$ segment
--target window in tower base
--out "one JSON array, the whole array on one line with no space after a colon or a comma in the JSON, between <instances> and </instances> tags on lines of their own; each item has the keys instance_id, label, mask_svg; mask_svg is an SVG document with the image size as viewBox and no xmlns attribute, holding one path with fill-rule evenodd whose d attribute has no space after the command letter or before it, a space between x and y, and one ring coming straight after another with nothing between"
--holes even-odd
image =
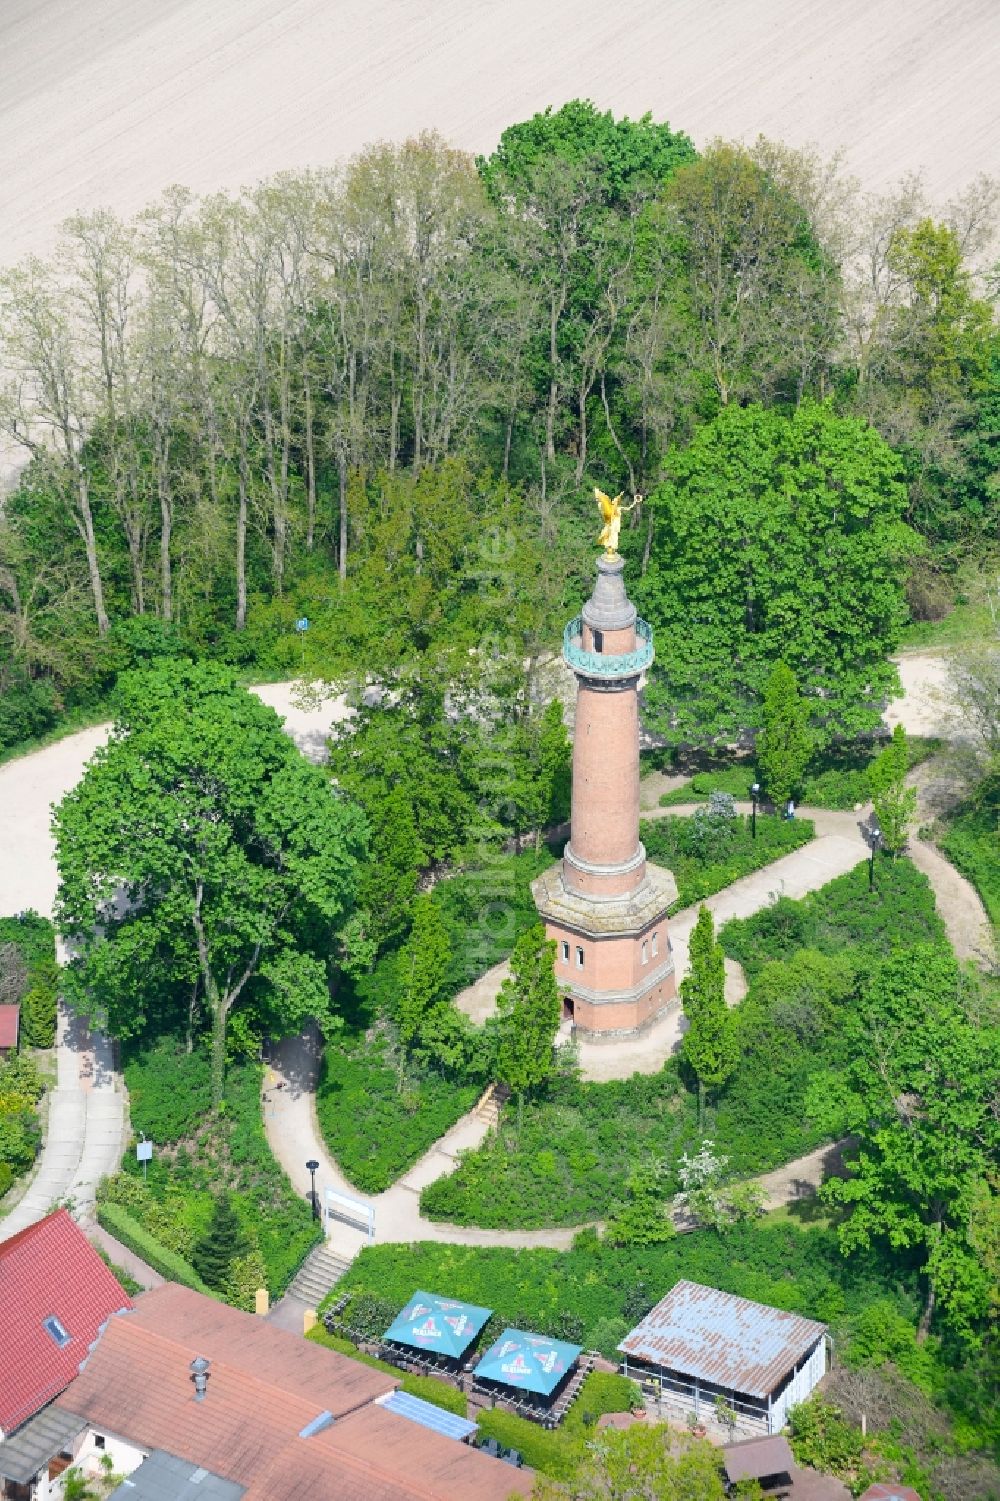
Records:
<instances>
[{"instance_id":1,"label":"window in tower base","mask_svg":"<svg viewBox=\"0 0 1000 1501\"><path fill-rule=\"evenodd\" d=\"M562 962L568 962L570 955L570 947L567 941L562 941L560 946L561 950L561 958Z\"/></svg>"},{"instance_id":2,"label":"window in tower base","mask_svg":"<svg viewBox=\"0 0 1000 1501\"><path fill-rule=\"evenodd\" d=\"M576 965L579 969L584 967L584 951L582 947L578 946L576 949Z\"/></svg>"}]
</instances>

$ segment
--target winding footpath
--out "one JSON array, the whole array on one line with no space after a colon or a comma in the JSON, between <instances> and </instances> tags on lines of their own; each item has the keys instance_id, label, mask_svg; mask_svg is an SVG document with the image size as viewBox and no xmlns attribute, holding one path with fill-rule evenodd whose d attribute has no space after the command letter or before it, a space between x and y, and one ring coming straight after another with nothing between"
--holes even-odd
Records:
<instances>
[{"instance_id":1,"label":"winding footpath","mask_svg":"<svg viewBox=\"0 0 1000 1501\"><path fill-rule=\"evenodd\" d=\"M58 1202L70 1202L83 1221L91 1219L97 1180L117 1167L125 1141L127 1112L123 1086L113 1069L108 1039L87 1029L60 1007L57 1046L57 1084L49 1093L44 1148L21 1198L0 1221L0 1241L34 1221ZM78 781L90 756L107 736L107 725L84 730L0 768L0 915L29 909L51 914L57 882L48 811ZM567 1248L576 1230L496 1231L439 1224L423 1218L418 1207L421 1188L456 1167L458 1151L479 1146L493 1124L487 1111L465 1116L385 1193L362 1200L374 1208L376 1240L403 1242L424 1239L468 1245ZM297 1188L308 1191L307 1159L320 1162L317 1186L361 1200L326 1149L315 1118L315 1088L319 1058L316 1034L308 1032L274 1046L263 1102L265 1127L272 1150ZM798 897L823 885L867 857L858 814L801 809L816 822L817 839L736 883L706 902L718 922L755 912L779 895ZM960 957L981 958L987 919L974 889L931 845L917 844L912 857L929 878L950 937ZM683 1021L677 1012L628 1049L583 1048L581 1059L586 1076L600 1079L656 1070L679 1043ZM328 700L316 708L302 709L293 702L294 684L270 684L253 690L284 717L287 730L310 759L321 760L330 725L350 713L343 699ZM832 1148L826 1147L761 1178L772 1207L810 1192L830 1169ZM903 680L915 707L915 724L908 723L905 702L891 716L926 734L931 710L912 658ZM504 971L500 965L458 1000L472 1014L487 1015ZM330 1225L330 1239L338 1254L351 1258L365 1241L361 1229L338 1220ZM693 907L676 915L670 926L680 974L686 961L687 939L697 914ZM653 805L669 784L650 778L644 785L644 818L691 812L694 805L663 809ZM732 1005L741 995L741 975L731 966L726 994Z\"/></svg>"}]
</instances>

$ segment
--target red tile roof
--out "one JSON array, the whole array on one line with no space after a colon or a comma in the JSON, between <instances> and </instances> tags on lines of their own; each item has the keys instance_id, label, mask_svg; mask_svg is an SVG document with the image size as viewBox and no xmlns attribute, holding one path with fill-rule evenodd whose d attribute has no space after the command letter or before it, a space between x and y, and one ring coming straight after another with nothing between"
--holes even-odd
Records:
<instances>
[{"instance_id":1,"label":"red tile roof","mask_svg":"<svg viewBox=\"0 0 1000 1501\"><path fill-rule=\"evenodd\" d=\"M324 1409L341 1416L399 1387L401 1378L377 1370L236 1309L176 1284L169 1283L138 1296L129 1324L171 1340L188 1362L198 1354L224 1363L236 1373L256 1379L287 1394L299 1396L308 1403L311 1418ZM181 1388L185 1399L191 1395L186 1364Z\"/></svg>"},{"instance_id":2,"label":"red tile roof","mask_svg":"<svg viewBox=\"0 0 1000 1501\"><path fill-rule=\"evenodd\" d=\"M247 1487L246 1501L327 1501L335 1474L337 1501L505 1501L512 1491L530 1492L534 1472L516 1470L373 1404L375 1398L396 1388L398 1379L189 1290L169 1283L139 1297L133 1313L111 1322L80 1375L58 1404L144 1449L161 1448ZM189 1362L198 1354L211 1361L204 1401L195 1402ZM300 1435L323 1411L333 1414L333 1422L307 1439Z\"/></svg>"},{"instance_id":3,"label":"red tile roof","mask_svg":"<svg viewBox=\"0 0 1000 1501\"><path fill-rule=\"evenodd\" d=\"M19 1031L19 1005L15 1004L0 1005L0 1049L13 1049L17 1047Z\"/></svg>"},{"instance_id":4,"label":"red tile roof","mask_svg":"<svg viewBox=\"0 0 1000 1501\"><path fill-rule=\"evenodd\" d=\"M0 1428L6 1435L21 1425L68 1386L111 1313L131 1307L127 1294L63 1208L0 1244ZM62 1348L42 1324L53 1315L71 1338Z\"/></svg>"}]
</instances>

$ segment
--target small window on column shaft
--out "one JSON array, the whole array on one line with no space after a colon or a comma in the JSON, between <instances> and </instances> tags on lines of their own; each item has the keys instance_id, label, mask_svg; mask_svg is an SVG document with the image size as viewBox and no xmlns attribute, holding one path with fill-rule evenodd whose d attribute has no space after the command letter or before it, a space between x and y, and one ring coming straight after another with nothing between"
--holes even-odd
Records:
<instances>
[{"instance_id":1,"label":"small window on column shaft","mask_svg":"<svg viewBox=\"0 0 1000 1501\"><path fill-rule=\"evenodd\" d=\"M595 629L593 633L594 651L599 654L603 652L603 632Z\"/></svg>"}]
</instances>

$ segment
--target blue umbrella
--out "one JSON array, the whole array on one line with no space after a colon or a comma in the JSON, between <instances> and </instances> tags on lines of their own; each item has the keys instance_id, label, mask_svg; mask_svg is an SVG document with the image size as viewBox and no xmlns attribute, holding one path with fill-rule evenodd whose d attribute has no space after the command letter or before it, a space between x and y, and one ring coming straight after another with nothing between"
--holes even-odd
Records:
<instances>
[{"instance_id":1,"label":"blue umbrella","mask_svg":"<svg viewBox=\"0 0 1000 1501\"><path fill-rule=\"evenodd\" d=\"M507 1328L476 1366L476 1380L486 1379L546 1396L551 1394L574 1365L581 1352L581 1348L549 1337Z\"/></svg>"},{"instance_id":2,"label":"blue umbrella","mask_svg":"<svg viewBox=\"0 0 1000 1501\"><path fill-rule=\"evenodd\" d=\"M492 1310L456 1300L449 1300L417 1290L383 1337L388 1340L421 1350L432 1351L453 1358L460 1358L489 1318Z\"/></svg>"}]
</instances>

